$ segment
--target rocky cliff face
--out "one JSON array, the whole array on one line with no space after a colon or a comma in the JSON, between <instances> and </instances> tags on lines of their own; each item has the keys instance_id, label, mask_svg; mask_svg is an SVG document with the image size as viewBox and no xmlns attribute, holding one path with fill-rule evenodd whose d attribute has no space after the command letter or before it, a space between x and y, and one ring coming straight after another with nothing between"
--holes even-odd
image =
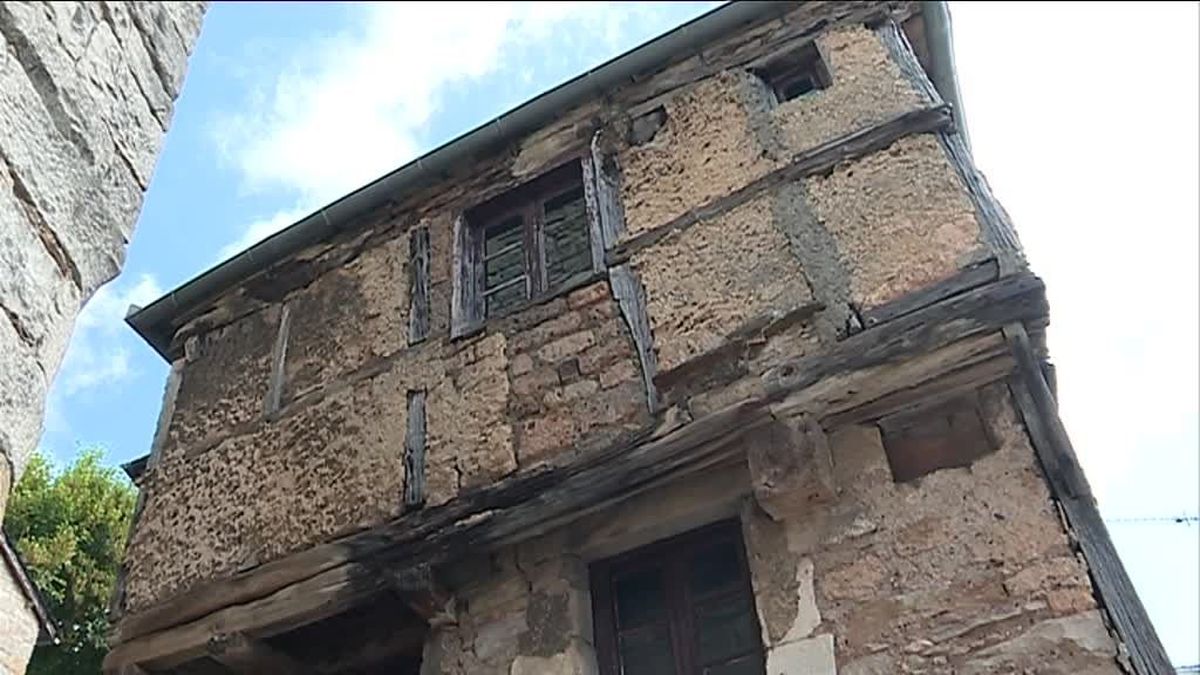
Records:
<instances>
[{"instance_id":1,"label":"rocky cliff face","mask_svg":"<svg viewBox=\"0 0 1200 675\"><path fill-rule=\"evenodd\" d=\"M0 517L8 496L40 434L45 395L65 351L77 311L96 289L118 273L185 74L187 58L198 35L206 2L128 2L82 3L0 2L0 311Z\"/></svg>"}]
</instances>

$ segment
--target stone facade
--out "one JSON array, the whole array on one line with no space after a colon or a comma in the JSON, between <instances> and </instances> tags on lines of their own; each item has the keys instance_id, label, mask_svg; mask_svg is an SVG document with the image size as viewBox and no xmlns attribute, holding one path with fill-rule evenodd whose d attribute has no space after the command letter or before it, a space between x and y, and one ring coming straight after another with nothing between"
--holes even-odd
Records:
<instances>
[{"instance_id":1,"label":"stone facade","mask_svg":"<svg viewBox=\"0 0 1200 675\"><path fill-rule=\"evenodd\" d=\"M44 398L66 348L76 313L93 292L118 273L185 73L187 57L197 37L205 8L205 2L154 3L150 2L60 3L4 2L0 6L0 157L0 306L6 318L0 328L0 517L10 483L17 479L40 434Z\"/></svg>"},{"instance_id":2,"label":"stone facade","mask_svg":"<svg viewBox=\"0 0 1200 675\"><path fill-rule=\"evenodd\" d=\"M309 640L341 640L321 624L386 584L422 617L418 657L422 673L596 673L603 660L592 571L611 557L720 521L740 530L766 673L1024 672L1120 673L1120 650L1025 423L1029 413L1005 383L1015 366L999 325L949 338L977 317L916 320L961 303L974 290L1029 282L1013 237L898 26L918 9L910 4L804 4L730 32L597 100L583 100L540 130L364 214L355 222L170 317L160 347L175 363L156 440L141 480L142 503L129 546L109 669L136 662L157 669L229 656L206 650L206 635L255 637L258 657L279 649L298 624ZM462 327L460 311L471 275L464 212L568 161L580 161L599 245L592 273L509 314ZM813 45L830 73L822 88L779 102L762 69L781 54ZM1017 320L1040 341L1045 308L1031 301ZM693 459L662 453L664 465L637 463L674 445L705 449ZM324 608L294 608L310 587L329 601Z\"/></svg>"}]
</instances>

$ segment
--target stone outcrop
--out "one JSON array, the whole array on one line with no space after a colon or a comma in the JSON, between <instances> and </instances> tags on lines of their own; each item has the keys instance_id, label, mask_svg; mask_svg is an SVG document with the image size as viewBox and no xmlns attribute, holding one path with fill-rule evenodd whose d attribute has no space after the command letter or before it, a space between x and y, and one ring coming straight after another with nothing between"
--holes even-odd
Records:
<instances>
[{"instance_id":1,"label":"stone outcrop","mask_svg":"<svg viewBox=\"0 0 1200 675\"><path fill-rule=\"evenodd\" d=\"M45 395L63 356L77 312L95 290L118 273L177 98L206 7L204 2L152 3L50 3L0 2L0 185L0 417L0 516L8 493L40 436Z\"/></svg>"}]
</instances>

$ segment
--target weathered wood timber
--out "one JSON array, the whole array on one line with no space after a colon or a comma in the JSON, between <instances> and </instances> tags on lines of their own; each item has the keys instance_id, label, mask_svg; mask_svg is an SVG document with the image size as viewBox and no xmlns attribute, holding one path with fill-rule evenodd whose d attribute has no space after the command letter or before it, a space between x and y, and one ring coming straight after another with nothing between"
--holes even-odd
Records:
<instances>
[{"instance_id":1,"label":"weathered wood timber","mask_svg":"<svg viewBox=\"0 0 1200 675\"><path fill-rule=\"evenodd\" d=\"M940 105L904 113L882 123L840 137L798 154L785 166L774 170L742 187L656 227L614 247L608 254L609 265L614 266L625 262L637 252L653 245L673 234L685 230L698 222L716 217L749 202L764 192L809 175L823 173L843 162L850 161L876 152L907 136L941 130L953 123L949 106Z\"/></svg>"},{"instance_id":2,"label":"weathered wood timber","mask_svg":"<svg viewBox=\"0 0 1200 675\"><path fill-rule=\"evenodd\" d=\"M1072 445L1059 416L1051 390L1044 377L1024 326L1018 322L1005 327L1004 332L1018 367L1009 385L1044 471L1053 496L1059 503L1087 564L1101 605L1107 612L1127 650L1135 672L1144 675L1168 675L1174 671L1152 624L1113 545Z\"/></svg>"},{"instance_id":3,"label":"weathered wood timber","mask_svg":"<svg viewBox=\"0 0 1200 675\"><path fill-rule=\"evenodd\" d=\"M407 399L407 422L404 455L405 470L404 485L404 504L406 508L418 508L425 503L426 426L426 391L409 391Z\"/></svg>"},{"instance_id":4,"label":"weathered wood timber","mask_svg":"<svg viewBox=\"0 0 1200 675\"><path fill-rule=\"evenodd\" d=\"M998 267L995 260L988 260L969 267L948 278L892 301L860 313L863 325L868 328L894 319L944 299L994 281L998 276Z\"/></svg>"},{"instance_id":5,"label":"weathered wood timber","mask_svg":"<svg viewBox=\"0 0 1200 675\"><path fill-rule=\"evenodd\" d=\"M176 650L195 649L211 636L202 629L214 626L275 632L280 624L296 625L326 615L326 605L344 608L373 590L383 571L442 561L468 550L478 551L531 536L646 489L666 479L693 471L743 451L740 438L770 422L788 396L821 389L824 381L855 382L860 405L932 376L918 367L945 372L994 352L1000 328L1015 321L1043 322L1046 309L1041 281L1029 274L1001 280L919 310L849 338L825 354L784 366L767 376L770 398L750 398L658 437L646 436L584 456L573 463L521 473L468 493L438 507L409 512L388 523L192 589L151 608L126 616L117 626L110 666L159 658ZM810 408L795 407L790 414L815 413L829 400L808 396ZM316 592L326 599L326 604L299 598L298 594ZM884 371L905 366L901 378Z\"/></svg>"},{"instance_id":6,"label":"weathered wood timber","mask_svg":"<svg viewBox=\"0 0 1200 675\"><path fill-rule=\"evenodd\" d=\"M1048 313L1042 281L1029 273L1006 278L955 296L849 337L823 353L776 367L764 375L769 397L779 400L830 378L844 378L846 374L858 372L883 364L896 363L970 337L996 332L1012 321L1042 321Z\"/></svg>"},{"instance_id":7,"label":"weathered wood timber","mask_svg":"<svg viewBox=\"0 0 1200 675\"><path fill-rule=\"evenodd\" d=\"M345 567L338 567L283 588L264 598L244 604L235 605L176 627L116 645L105 658L104 671L109 672L131 664L141 664L154 669L169 668L206 654L209 642L213 637L228 633L243 632L255 638L265 638L339 613L353 606L363 598L387 590L390 584L388 578L378 574L368 577Z\"/></svg>"},{"instance_id":8,"label":"weathered wood timber","mask_svg":"<svg viewBox=\"0 0 1200 675\"><path fill-rule=\"evenodd\" d=\"M278 414L282 404L285 374L285 367L290 325L290 306L284 302L280 314L276 338L271 356L271 367L264 407L264 415L269 419L274 419Z\"/></svg>"},{"instance_id":9,"label":"weathered wood timber","mask_svg":"<svg viewBox=\"0 0 1200 675\"><path fill-rule=\"evenodd\" d=\"M659 398L654 379L657 373L657 360L654 352L644 288L634 272L628 265L619 265L609 270L610 287L633 339L641 368L647 403L651 414L659 408Z\"/></svg>"},{"instance_id":10,"label":"weathered wood timber","mask_svg":"<svg viewBox=\"0 0 1200 675\"><path fill-rule=\"evenodd\" d=\"M409 237L409 327L408 344L412 345L424 341L428 336L430 328L429 269L430 261L430 238L428 226L422 225L411 230Z\"/></svg>"}]
</instances>

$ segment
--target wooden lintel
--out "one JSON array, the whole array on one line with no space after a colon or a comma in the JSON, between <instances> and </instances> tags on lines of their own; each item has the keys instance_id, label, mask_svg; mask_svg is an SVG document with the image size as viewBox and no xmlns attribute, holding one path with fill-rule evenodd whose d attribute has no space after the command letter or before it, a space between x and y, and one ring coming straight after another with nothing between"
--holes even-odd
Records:
<instances>
[{"instance_id":1,"label":"wooden lintel","mask_svg":"<svg viewBox=\"0 0 1200 675\"><path fill-rule=\"evenodd\" d=\"M1014 366L1013 358L1007 353L989 350L980 358L946 372L935 372L932 378L920 381L911 386L902 388L879 398L847 410L831 414L822 419L823 426L832 429L847 425L873 422L887 416L910 413L923 408L930 407L996 381L1002 380L1010 374ZM1000 345L999 340L993 340L991 344Z\"/></svg>"},{"instance_id":2,"label":"wooden lintel","mask_svg":"<svg viewBox=\"0 0 1200 675\"><path fill-rule=\"evenodd\" d=\"M641 493L664 482L745 453L744 439L779 417L827 414L870 402L916 382L930 379L930 372L952 370L994 352L1000 327L1015 321L1044 322L1046 309L1041 282L1035 277L1024 275L1005 279L937 303L851 337L820 355L789 364L765 375L767 396L753 396L657 437L648 429L642 436L587 455L570 464L531 470L461 495L446 504L405 513L390 522L196 588L143 611L126 615L113 633L118 643L109 656L113 665L138 662L203 645L215 630L242 630L257 638L326 615L332 603L344 608L377 591L383 571L437 564L467 552L489 550L540 534L591 511ZM897 368L914 362L927 371ZM324 592L325 599L304 600L314 592ZM844 395L849 382L855 396Z\"/></svg>"},{"instance_id":3,"label":"wooden lintel","mask_svg":"<svg viewBox=\"0 0 1200 675\"><path fill-rule=\"evenodd\" d=\"M1058 414L1057 406L1024 326L1018 322L1005 327L1004 332L1018 367L1010 383L1010 388L1053 495L1060 505L1068 526L1086 561L1101 607L1106 610L1119 637L1124 644L1135 672L1140 675L1170 674L1173 669L1164 649L1111 540L1069 438Z\"/></svg>"},{"instance_id":4,"label":"wooden lintel","mask_svg":"<svg viewBox=\"0 0 1200 675\"><path fill-rule=\"evenodd\" d=\"M208 641L207 655L233 672L248 675L302 675L313 671L284 652L280 651L261 641L251 639L240 633L216 635Z\"/></svg>"},{"instance_id":5,"label":"wooden lintel","mask_svg":"<svg viewBox=\"0 0 1200 675\"><path fill-rule=\"evenodd\" d=\"M422 618L430 628L445 625L457 624L454 597L436 580L430 565L422 564L413 567L397 569L392 576L393 587L412 611Z\"/></svg>"}]
</instances>

